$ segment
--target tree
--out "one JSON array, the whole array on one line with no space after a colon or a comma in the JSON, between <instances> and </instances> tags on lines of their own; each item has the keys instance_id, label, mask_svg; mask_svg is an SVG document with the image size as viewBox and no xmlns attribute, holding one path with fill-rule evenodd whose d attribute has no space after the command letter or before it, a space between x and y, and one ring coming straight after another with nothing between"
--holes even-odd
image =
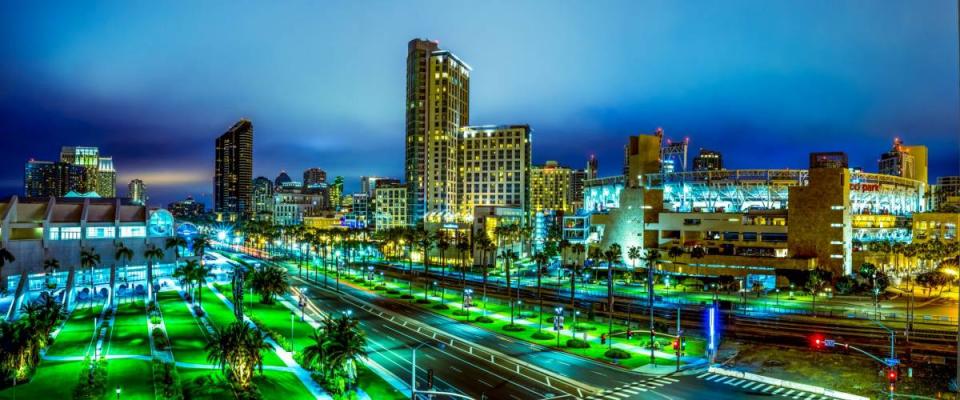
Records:
<instances>
[{"instance_id":1,"label":"tree","mask_svg":"<svg viewBox=\"0 0 960 400\"><path fill-rule=\"evenodd\" d=\"M486 315L487 286L489 275L489 267L487 264L488 260L487 259L490 252L495 249L495 244L490 239L488 235L482 231L478 231L473 245L480 251L480 266L482 274L482 291L484 315Z\"/></svg>"},{"instance_id":2,"label":"tree","mask_svg":"<svg viewBox=\"0 0 960 400\"><path fill-rule=\"evenodd\" d=\"M195 267L191 269L189 277L190 281L194 283L197 289L197 298L198 306L202 308L202 295L203 291L202 289L206 281L206 278L210 276L210 268L206 266L201 262L197 264L195 260L190 260L190 262L194 262Z\"/></svg>"},{"instance_id":3,"label":"tree","mask_svg":"<svg viewBox=\"0 0 960 400\"><path fill-rule=\"evenodd\" d=\"M11 263L15 261L15 256L8 249L4 247L0 247L0 272L3 268L8 262Z\"/></svg>"},{"instance_id":4,"label":"tree","mask_svg":"<svg viewBox=\"0 0 960 400\"><path fill-rule=\"evenodd\" d=\"M55 258L48 258L44 260L43 265L44 270L46 273L46 282L47 288L52 290L56 287L56 283L53 278L53 275L60 266L60 262Z\"/></svg>"},{"instance_id":5,"label":"tree","mask_svg":"<svg viewBox=\"0 0 960 400\"><path fill-rule=\"evenodd\" d=\"M181 249L186 247L187 243L185 239L179 236L175 236L168 238L165 242L165 249L168 250L173 249L175 254L175 267L179 265L180 255Z\"/></svg>"},{"instance_id":6,"label":"tree","mask_svg":"<svg viewBox=\"0 0 960 400\"><path fill-rule=\"evenodd\" d=\"M806 288L810 290L813 298L812 302L812 306L814 317L816 316L816 298L818 293L831 283L832 279L832 272L819 266L814 269L810 270L807 282L806 283Z\"/></svg>"},{"instance_id":7,"label":"tree","mask_svg":"<svg viewBox=\"0 0 960 400\"><path fill-rule=\"evenodd\" d=\"M607 262L607 275L608 297L608 309L607 307L609 326L607 331L612 333L612 325L614 308L614 293L613 272L615 263L621 259L621 254L622 250L619 244L614 243L610 245L608 249L604 253L604 258ZM610 349L612 349L612 335L610 339Z\"/></svg>"},{"instance_id":8,"label":"tree","mask_svg":"<svg viewBox=\"0 0 960 400\"><path fill-rule=\"evenodd\" d=\"M236 321L221 329L215 328L205 349L208 353L207 359L210 363L215 364L225 373L229 381L241 390L249 390L253 373L256 368L262 375L263 369L263 351L273 350L272 346L266 342L267 337L260 331L243 321Z\"/></svg>"},{"instance_id":9,"label":"tree","mask_svg":"<svg viewBox=\"0 0 960 400\"><path fill-rule=\"evenodd\" d=\"M506 283L508 292L508 297L512 297L509 293L511 286L511 264L518 259L517 254L511 249L507 249L502 252L500 257L504 262ZM511 312L511 321L510 325L513 326L514 324L515 307L516 303L512 298L510 302ZM516 300L519 301L519 296Z\"/></svg>"},{"instance_id":10,"label":"tree","mask_svg":"<svg viewBox=\"0 0 960 400\"><path fill-rule=\"evenodd\" d=\"M147 262L147 267L146 271L147 279L147 290L148 300L152 302L155 301L154 292L153 271L154 263L163 257L163 251L155 245L149 245L144 251L143 255Z\"/></svg>"},{"instance_id":11,"label":"tree","mask_svg":"<svg viewBox=\"0 0 960 400\"><path fill-rule=\"evenodd\" d=\"M422 253L422 259L424 270L424 275L423 279L424 283L424 289L423 298L426 302L429 288L428 280L429 274L429 262L428 253L433 244L433 239L424 229L418 229L416 235L416 242ZM412 288L413 282L411 281L410 285Z\"/></svg>"},{"instance_id":12,"label":"tree","mask_svg":"<svg viewBox=\"0 0 960 400\"><path fill-rule=\"evenodd\" d=\"M456 243L456 247L458 254L460 264L461 282L461 290L466 290L466 281L465 279L467 255L464 253L470 250L471 246L467 238L458 236Z\"/></svg>"},{"instance_id":13,"label":"tree","mask_svg":"<svg viewBox=\"0 0 960 400\"><path fill-rule=\"evenodd\" d=\"M545 264L549 262L549 257L543 252L537 252L532 257L536 266L537 286L538 310L539 314L538 319L538 332L542 331L543 313L542 281L543 269Z\"/></svg>"},{"instance_id":14,"label":"tree","mask_svg":"<svg viewBox=\"0 0 960 400\"><path fill-rule=\"evenodd\" d=\"M570 279L570 295L571 307L575 313L576 305L575 301L576 299L576 282L580 275L583 264L580 257L585 251L585 245L581 243L575 243L571 249L575 256L574 262L571 264Z\"/></svg>"},{"instance_id":15,"label":"tree","mask_svg":"<svg viewBox=\"0 0 960 400\"><path fill-rule=\"evenodd\" d=\"M116 261L120 262L124 267L123 281L126 282L126 264L129 262L133 255L133 251L129 248L124 245L122 241L115 241L115 250L114 257ZM116 293L111 293L111 302L112 304L115 297L116 297ZM115 286L110 289L115 291Z\"/></svg>"},{"instance_id":16,"label":"tree","mask_svg":"<svg viewBox=\"0 0 960 400\"><path fill-rule=\"evenodd\" d=\"M90 308L92 308L96 290L94 273L94 269L101 263L101 257L93 248L82 248L80 258L81 266L85 268L89 268L90 272L91 295L90 298Z\"/></svg>"},{"instance_id":17,"label":"tree","mask_svg":"<svg viewBox=\"0 0 960 400\"><path fill-rule=\"evenodd\" d=\"M196 260L188 260L185 264L176 268L173 272L172 277L176 279L180 285L184 287L184 291L192 302L194 295L193 287L195 282L194 278L197 274L195 271L200 267Z\"/></svg>"},{"instance_id":18,"label":"tree","mask_svg":"<svg viewBox=\"0 0 960 400\"><path fill-rule=\"evenodd\" d=\"M446 261L445 257L446 251L450 248L451 244L447 238L443 231L438 231L434 239L435 245L439 252L441 267L441 278L440 282L441 290L441 304L445 303L445 288L443 280L446 278Z\"/></svg>"},{"instance_id":19,"label":"tree","mask_svg":"<svg viewBox=\"0 0 960 400\"><path fill-rule=\"evenodd\" d=\"M285 269L272 265L254 271L248 275L249 285L253 291L260 295L260 302L263 304L273 304L275 296L281 295L286 292L287 284L287 273Z\"/></svg>"},{"instance_id":20,"label":"tree","mask_svg":"<svg viewBox=\"0 0 960 400\"><path fill-rule=\"evenodd\" d=\"M346 316L341 317L324 323L324 329L328 331L325 353L330 370L344 372L351 389L355 383L357 377L356 364L367 356L366 349L367 342L365 334L359 326L359 320Z\"/></svg>"}]
</instances>

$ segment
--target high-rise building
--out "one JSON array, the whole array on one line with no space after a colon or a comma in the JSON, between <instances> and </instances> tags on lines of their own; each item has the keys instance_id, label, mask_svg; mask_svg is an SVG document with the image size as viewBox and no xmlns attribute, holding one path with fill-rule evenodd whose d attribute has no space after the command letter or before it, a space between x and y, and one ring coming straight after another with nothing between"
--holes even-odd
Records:
<instances>
[{"instance_id":1,"label":"high-rise building","mask_svg":"<svg viewBox=\"0 0 960 400\"><path fill-rule=\"evenodd\" d=\"M845 152L816 152L810 153L809 160L809 169L826 168L848 168L848 158Z\"/></svg>"},{"instance_id":2,"label":"high-rise building","mask_svg":"<svg viewBox=\"0 0 960 400\"><path fill-rule=\"evenodd\" d=\"M587 161L587 165L585 171L586 174L585 179L595 179L599 176L598 171L599 166L597 157L593 154L591 154Z\"/></svg>"},{"instance_id":3,"label":"high-rise building","mask_svg":"<svg viewBox=\"0 0 960 400\"><path fill-rule=\"evenodd\" d=\"M308 188L318 186L326 183L326 172L320 168L314 167L308 169L304 171L303 176L303 182L304 188Z\"/></svg>"},{"instance_id":4,"label":"high-rise building","mask_svg":"<svg viewBox=\"0 0 960 400\"><path fill-rule=\"evenodd\" d=\"M913 146L905 146L900 139L896 138L890 151L882 154L879 161L879 170L881 174L892 175L920 181L924 183L928 183L927 166L927 148L921 145Z\"/></svg>"},{"instance_id":5,"label":"high-rise building","mask_svg":"<svg viewBox=\"0 0 960 400\"><path fill-rule=\"evenodd\" d=\"M78 146L62 146L59 160L62 162L81 166L87 169L87 173L84 192L95 192L101 197L116 198L116 171L114 168L112 157L100 155L98 147Z\"/></svg>"},{"instance_id":6,"label":"high-rise building","mask_svg":"<svg viewBox=\"0 0 960 400\"><path fill-rule=\"evenodd\" d=\"M343 197L344 192L343 191L344 178L341 176L336 176L333 181L329 186L329 199L331 206L334 210L338 210L342 207Z\"/></svg>"},{"instance_id":7,"label":"high-rise building","mask_svg":"<svg viewBox=\"0 0 960 400\"><path fill-rule=\"evenodd\" d=\"M274 210L274 190L273 183L270 179L260 176L253 180L253 188L251 206L252 204L252 219L259 221L272 221Z\"/></svg>"},{"instance_id":8,"label":"high-rise building","mask_svg":"<svg viewBox=\"0 0 960 400\"><path fill-rule=\"evenodd\" d=\"M701 148L698 155L693 159L693 167L694 171L715 171L722 170L723 166L721 153L714 151Z\"/></svg>"},{"instance_id":9,"label":"high-rise building","mask_svg":"<svg viewBox=\"0 0 960 400\"><path fill-rule=\"evenodd\" d=\"M399 184L401 180L394 178L385 177L367 176L361 176L361 192L367 193L372 196L374 195L374 191L378 185L385 184Z\"/></svg>"},{"instance_id":10,"label":"high-rise building","mask_svg":"<svg viewBox=\"0 0 960 400\"><path fill-rule=\"evenodd\" d=\"M474 126L461 128L460 136L459 169L462 173L454 182L459 182L459 208L461 215L473 216L474 208L478 206L495 206L517 208L526 212L530 205L529 188L530 190L531 130L528 125L503 125L501 126Z\"/></svg>"},{"instance_id":11,"label":"high-rise building","mask_svg":"<svg viewBox=\"0 0 960 400\"><path fill-rule=\"evenodd\" d=\"M460 129L469 124L470 67L451 52L440 49L437 41L414 39L409 42L407 60L405 172L408 188L408 215L412 224L422 220L427 213L456 213L458 199L457 140Z\"/></svg>"},{"instance_id":12,"label":"high-rise building","mask_svg":"<svg viewBox=\"0 0 960 400\"><path fill-rule=\"evenodd\" d=\"M253 158L253 129L252 122L246 119L241 119L222 135L216 139L216 152L214 185L215 211L244 217L249 216L251 210Z\"/></svg>"},{"instance_id":13,"label":"high-rise building","mask_svg":"<svg viewBox=\"0 0 960 400\"><path fill-rule=\"evenodd\" d=\"M624 167L624 173L627 187L639 187L643 182L643 175L653 173L657 173L661 171L661 146L663 135L663 131L659 129L654 133L647 135L630 136L627 144L624 149L625 154Z\"/></svg>"},{"instance_id":14,"label":"high-rise building","mask_svg":"<svg viewBox=\"0 0 960 400\"><path fill-rule=\"evenodd\" d=\"M944 177L938 177L937 182L932 189L932 203L930 209L939 212L960 212L960 176L946 176Z\"/></svg>"},{"instance_id":15,"label":"high-rise building","mask_svg":"<svg viewBox=\"0 0 960 400\"><path fill-rule=\"evenodd\" d=\"M84 166L63 162L38 161L30 160L25 164L24 183L24 195L29 198L34 197L39 198L52 197L65 197L69 192L83 193L87 192L87 178L90 170Z\"/></svg>"},{"instance_id":16,"label":"high-rise building","mask_svg":"<svg viewBox=\"0 0 960 400\"><path fill-rule=\"evenodd\" d=\"M378 184L374 190L374 223L377 230L382 230L397 227L403 227L408 225L407 189L407 185L395 184Z\"/></svg>"},{"instance_id":17,"label":"high-rise building","mask_svg":"<svg viewBox=\"0 0 960 400\"><path fill-rule=\"evenodd\" d=\"M145 191L146 189L145 185L143 181L139 179L132 179L128 185L128 196L133 204L141 205L145 205L148 198Z\"/></svg>"},{"instance_id":18,"label":"high-rise building","mask_svg":"<svg viewBox=\"0 0 960 400\"><path fill-rule=\"evenodd\" d=\"M573 211L570 201L572 197L571 192L572 175L573 171L569 168L562 167L555 161L548 161L542 166L533 166L530 170L530 213L534 214L539 212L554 211L561 212L568 214Z\"/></svg>"}]
</instances>

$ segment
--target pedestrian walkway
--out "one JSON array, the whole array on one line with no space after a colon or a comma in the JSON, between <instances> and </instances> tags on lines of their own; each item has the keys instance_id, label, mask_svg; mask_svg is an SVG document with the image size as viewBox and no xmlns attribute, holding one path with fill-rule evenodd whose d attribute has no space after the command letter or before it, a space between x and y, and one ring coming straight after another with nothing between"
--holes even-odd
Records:
<instances>
[{"instance_id":1,"label":"pedestrian walkway","mask_svg":"<svg viewBox=\"0 0 960 400\"><path fill-rule=\"evenodd\" d=\"M679 382L677 379L670 377L658 377L630 383L613 389L605 390L599 393L586 397L589 400L605 399L614 400L622 400L637 396L637 398L645 398L642 393L658 389L664 386Z\"/></svg>"},{"instance_id":2,"label":"pedestrian walkway","mask_svg":"<svg viewBox=\"0 0 960 400\"><path fill-rule=\"evenodd\" d=\"M760 393L771 396L777 396L799 400L811 400L834 399L833 397L806 392L804 391L777 386L755 381L743 379L707 372L695 377L708 382L727 385L738 388L744 391L756 393Z\"/></svg>"}]
</instances>

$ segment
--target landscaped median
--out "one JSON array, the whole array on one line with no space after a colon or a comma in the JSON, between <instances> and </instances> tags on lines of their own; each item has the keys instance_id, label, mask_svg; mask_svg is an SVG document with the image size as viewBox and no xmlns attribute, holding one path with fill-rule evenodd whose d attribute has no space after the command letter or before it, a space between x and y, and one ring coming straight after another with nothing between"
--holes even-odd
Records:
<instances>
[{"instance_id":1,"label":"landscaped median","mask_svg":"<svg viewBox=\"0 0 960 400\"><path fill-rule=\"evenodd\" d=\"M629 340L625 337L626 325L614 322L612 328L605 322L591 321L587 314L578 315L575 333L573 329L573 319L568 310L565 311L564 329L558 332L553 327L554 307L545 302L541 325L537 310L536 300L524 299L519 308L515 308L512 325L510 306L494 299L488 301L485 308L479 288L474 287L472 306L469 310L463 307L461 290L432 288L424 299L423 286L415 286L411 291L407 282L399 279L369 280L341 272L341 281L387 297L408 302L413 305L448 317L458 321L465 322L518 339L589 358L615 364L631 369L650 364L650 340L646 329L639 329L640 323L633 324L633 338ZM655 341L656 365L676 365L676 356L672 349L673 338L659 337ZM685 341L685 351L680 365L696 360L704 354L705 342L700 339L687 337ZM602 333L610 340L612 331L613 344L600 344ZM297 268L294 262L287 262L286 267Z\"/></svg>"}]
</instances>

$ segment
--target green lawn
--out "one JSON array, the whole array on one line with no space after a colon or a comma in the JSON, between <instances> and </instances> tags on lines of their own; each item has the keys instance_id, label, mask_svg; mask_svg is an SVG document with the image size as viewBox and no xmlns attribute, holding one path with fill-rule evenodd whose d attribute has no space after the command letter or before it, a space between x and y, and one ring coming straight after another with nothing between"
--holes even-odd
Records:
<instances>
[{"instance_id":1,"label":"green lawn","mask_svg":"<svg viewBox=\"0 0 960 400\"><path fill-rule=\"evenodd\" d=\"M206 313L208 320L216 327L221 328L232 323L237 321L233 313L225 303L215 296L215 294L207 287L202 287L204 301L203 308ZM275 352L266 352L264 355L264 365L285 366L283 362Z\"/></svg>"},{"instance_id":2,"label":"green lawn","mask_svg":"<svg viewBox=\"0 0 960 400\"><path fill-rule=\"evenodd\" d=\"M22 384L15 388L10 388L0 391L0 399L50 399L65 400L73 398L73 391L79 379L81 362L50 362L44 361L39 365L35 374L29 384Z\"/></svg>"},{"instance_id":3,"label":"green lawn","mask_svg":"<svg viewBox=\"0 0 960 400\"><path fill-rule=\"evenodd\" d=\"M146 311L142 300L137 300L132 302L126 302L118 305L114 323L113 335L109 344L108 354L123 355L143 355L147 356L151 355L150 346L147 328Z\"/></svg>"},{"instance_id":4,"label":"green lawn","mask_svg":"<svg viewBox=\"0 0 960 400\"><path fill-rule=\"evenodd\" d=\"M260 303L260 296L257 294L253 294L253 303L251 307L249 294L245 294L245 312L250 315L256 318L261 322L267 326L263 327L272 330L289 341L290 340L291 316L291 311L276 300L274 304L268 305ZM300 314L298 311L293 318L294 322L293 326L294 330L293 335L294 345L298 351L311 343L310 337L315 330L309 324L300 322ZM218 290L222 293L232 293L232 285L227 284L223 285L217 285Z\"/></svg>"},{"instance_id":5,"label":"green lawn","mask_svg":"<svg viewBox=\"0 0 960 400\"><path fill-rule=\"evenodd\" d=\"M101 305L96 305L91 309L85 304L81 304L71 315L65 323L52 346L47 350L47 355L56 356L83 356L92 346L92 339L94 327L94 317L99 317L102 307Z\"/></svg>"},{"instance_id":6,"label":"green lawn","mask_svg":"<svg viewBox=\"0 0 960 400\"><path fill-rule=\"evenodd\" d=\"M206 337L207 333L200 323L192 315L176 291L165 291L158 293L158 301L164 320L167 333L175 359L180 362L207 364L207 352L203 350L207 342Z\"/></svg>"},{"instance_id":7,"label":"green lawn","mask_svg":"<svg viewBox=\"0 0 960 400\"><path fill-rule=\"evenodd\" d=\"M152 376L152 365L151 361L144 360L124 359L113 359L108 361L107 392L102 399L107 400L116 398L115 388L120 387L121 391L121 398L125 400L135 399L138 400L154 400L155 394Z\"/></svg>"}]
</instances>

